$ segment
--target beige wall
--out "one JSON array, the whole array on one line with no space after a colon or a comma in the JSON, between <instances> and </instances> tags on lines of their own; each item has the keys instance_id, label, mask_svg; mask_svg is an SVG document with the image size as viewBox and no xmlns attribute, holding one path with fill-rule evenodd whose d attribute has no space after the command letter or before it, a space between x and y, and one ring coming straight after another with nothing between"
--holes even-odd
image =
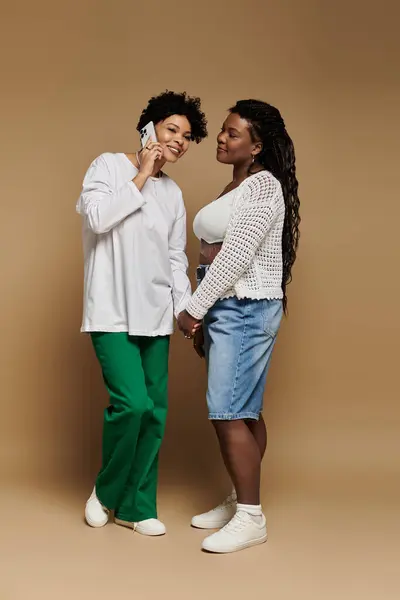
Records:
<instances>
[{"instance_id":1,"label":"beige wall","mask_svg":"<svg viewBox=\"0 0 400 600\"><path fill-rule=\"evenodd\" d=\"M299 1L242 3L237 1L152 3L123 0L57 3L40 1L9 4L3 22L2 82L1 239L1 369L0 468L12 475L83 478L89 483L99 463L102 411L106 398L88 339L79 334L82 287L80 222L74 211L84 171L95 156L105 151L131 151L137 146L134 124L148 97L167 88L201 95L209 120L210 137L169 172L184 190L189 219L189 254L192 272L196 264L197 244L190 227L196 210L218 194L231 174L214 160L215 137L228 107L237 99L253 96L275 103L282 111L296 146L302 208L301 246L289 294L290 317L284 324L274 357L266 398L270 447L266 468L271 486L291 491L295 485L329 485L337 480L376 491L375 481L389 482L398 467L398 367L399 348L397 226L400 215L394 165L400 84L393 67L399 58L395 20L387 17L385 2L375 3ZM211 428L206 420L204 368L183 338L175 337L172 349L170 415L163 455L162 479L167 484L221 485L223 474Z\"/></svg>"}]
</instances>

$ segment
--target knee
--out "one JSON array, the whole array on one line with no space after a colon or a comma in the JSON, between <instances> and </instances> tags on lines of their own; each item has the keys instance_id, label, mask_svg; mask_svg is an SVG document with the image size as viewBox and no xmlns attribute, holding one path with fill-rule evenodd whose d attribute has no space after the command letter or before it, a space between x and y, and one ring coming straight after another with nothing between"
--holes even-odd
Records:
<instances>
[{"instance_id":1,"label":"knee","mask_svg":"<svg viewBox=\"0 0 400 600\"><path fill-rule=\"evenodd\" d=\"M124 403L123 407L123 411L124 418L135 421L143 418L153 413L153 406L148 398L138 399L137 397Z\"/></svg>"},{"instance_id":2,"label":"knee","mask_svg":"<svg viewBox=\"0 0 400 600\"><path fill-rule=\"evenodd\" d=\"M243 420L234 420L224 421L213 421L213 423L220 445L227 447L235 446L247 440L248 428Z\"/></svg>"},{"instance_id":3,"label":"knee","mask_svg":"<svg viewBox=\"0 0 400 600\"><path fill-rule=\"evenodd\" d=\"M220 441L229 441L232 436L234 435L236 423L235 421L214 420L212 423L218 437Z\"/></svg>"}]
</instances>

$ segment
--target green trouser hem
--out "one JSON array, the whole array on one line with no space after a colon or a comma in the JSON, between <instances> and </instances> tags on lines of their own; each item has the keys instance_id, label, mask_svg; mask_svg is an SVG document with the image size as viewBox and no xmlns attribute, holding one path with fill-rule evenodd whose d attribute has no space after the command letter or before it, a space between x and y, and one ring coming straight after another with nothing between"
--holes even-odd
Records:
<instances>
[{"instance_id":1,"label":"green trouser hem","mask_svg":"<svg viewBox=\"0 0 400 600\"><path fill-rule=\"evenodd\" d=\"M99 493L99 491L96 482L96 493L97 497L102 505L110 511L114 511L114 517L129 522L135 522L135 523L149 519L157 519L158 517L157 509L153 512L141 513L137 512L129 514L119 512L112 506L107 503L105 498L101 495L101 489Z\"/></svg>"},{"instance_id":2,"label":"green trouser hem","mask_svg":"<svg viewBox=\"0 0 400 600\"><path fill-rule=\"evenodd\" d=\"M123 521L136 523L150 519L157 519L158 515L157 514L153 515L152 514L148 515L137 515L133 517L118 513L115 513L115 517Z\"/></svg>"},{"instance_id":3,"label":"green trouser hem","mask_svg":"<svg viewBox=\"0 0 400 600\"><path fill-rule=\"evenodd\" d=\"M102 466L96 481L96 493L101 503L110 510L114 510L117 517L127 521L134 522L157 517L157 508L158 456L165 429L167 410L169 336L149 338L130 336L126 333L95 333L91 336L96 354L102 368L104 381L110 396L110 403L104 413Z\"/></svg>"}]
</instances>

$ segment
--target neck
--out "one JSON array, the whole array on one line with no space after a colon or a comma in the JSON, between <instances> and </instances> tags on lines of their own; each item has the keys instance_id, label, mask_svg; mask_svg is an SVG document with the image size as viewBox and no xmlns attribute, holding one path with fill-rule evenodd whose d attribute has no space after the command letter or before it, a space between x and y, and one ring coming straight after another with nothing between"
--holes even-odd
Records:
<instances>
[{"instance_id":1,"label":"neck","mask_svg":"<svg viewBox=\"0 0 400 600\"><path fill-rule=\"evenodd\" d=\"M249 174L249 171L250 163L247 162L239 165L234 165L233 172L233 180L234 182L239 184L247 178Z\"/></svg>"},{"instance_id":2,"label":"neck","mask_svg":"<svg viewBox=\"0 0 400 600\"><path fill-rule=\"evenodd\" d=\"M159 174L164 165L165 165L166 161L165 159L160 159L155 162L153 171L151 176L156 178ZM140 151L137 152L130 155L132 161L134 165L138 168L140 167ZM139 156L139 161L138 159Z\"/></svg>"},{"instance_id":3,"label":"neck","mask_svg":"<svg viewBox=\"0 0 400 600\"><path fill-rule=\"evenodd\" d=\"M152 177L157 177L159 174L164 165L165 165L166 161L165 159L161 159L156 161L154 167L152 175Z\"/></svg>"},{"instance_id":4,"label":"neck","mask_svg":"<svg viewBox=\"0 0 400 600\"><path fill-rule=\"evenodd\" d=\"M260 171L264 168L255 162L254 166L251 162L247 162L239 165L234 165L233 172L233 181L238 184L242 183L247 177Z\"/></svg>"}]
</instances>

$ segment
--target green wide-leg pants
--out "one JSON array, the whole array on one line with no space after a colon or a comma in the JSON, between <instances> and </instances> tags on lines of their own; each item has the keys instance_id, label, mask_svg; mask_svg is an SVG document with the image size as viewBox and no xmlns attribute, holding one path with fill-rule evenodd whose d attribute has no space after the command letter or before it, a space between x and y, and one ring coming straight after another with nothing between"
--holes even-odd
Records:
<instances>
[{"instance_id":1,"label":"green wide-leg pants","mask_svg":"<svg viewBox=\"0 0 400 600\"><path fill-rule=\"evenodd\" d=\"M102 466L96 481L96 493L101 503L110 510L115 510L116 518L134 522L157 517L157 502L158 456L165 429L167 410L168 360L169 350L169 336L161 337L142 337L130 336L126 333L100 333L91 334L94 348L102 369L103 378L111 400L105 411L104 417Z\"/></svg>"}]
</instances>

